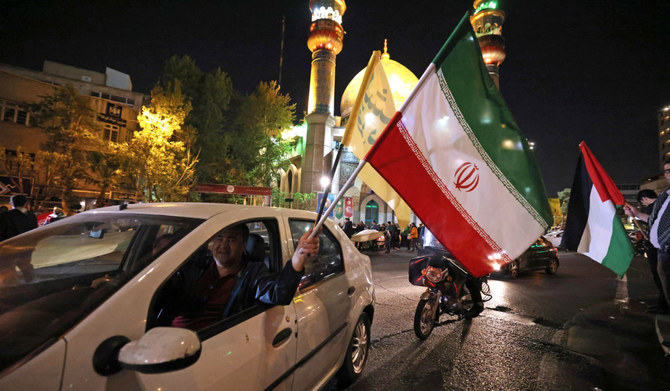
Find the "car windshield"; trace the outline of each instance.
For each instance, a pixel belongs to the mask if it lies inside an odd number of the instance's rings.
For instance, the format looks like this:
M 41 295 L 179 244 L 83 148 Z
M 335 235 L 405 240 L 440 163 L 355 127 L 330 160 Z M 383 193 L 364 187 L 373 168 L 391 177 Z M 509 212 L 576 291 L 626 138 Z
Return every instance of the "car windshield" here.
M 169 217 L 111 213 L 84 213 L 0 243 L 0 371 L 31 353 L 54 341 L 115 292 L 133 276 L 200 224 L 203 220 Z

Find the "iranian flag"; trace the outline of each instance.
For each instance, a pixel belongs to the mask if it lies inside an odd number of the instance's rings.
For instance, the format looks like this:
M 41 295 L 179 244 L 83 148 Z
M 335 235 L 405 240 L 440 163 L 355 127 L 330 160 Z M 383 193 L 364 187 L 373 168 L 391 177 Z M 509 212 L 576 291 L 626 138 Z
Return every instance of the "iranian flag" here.
M 481 276 L 496 270 L 520 255 L 541 235 L 553 220 L 541 175 L 531 150 L 484 65 L 479 45 L 466 14 L 419 81 L 414 91 L 389 123 L 365 158 L 391 185 L 440 242 L 475 276 Z
M 581 142 L 579 146 L 581 151 L 576 170 L 570 195 L 566 225 L 562 239 L 561 246 L 569 250 L 580 252 L 607 267 L 620 276 L 624 274 L 630 265 L 634 252 L 623 226 L 616 212 L 616 206 L 624 205 L 625 201 L 622 195 L 610 177 L 595 158 L 585 143 Z

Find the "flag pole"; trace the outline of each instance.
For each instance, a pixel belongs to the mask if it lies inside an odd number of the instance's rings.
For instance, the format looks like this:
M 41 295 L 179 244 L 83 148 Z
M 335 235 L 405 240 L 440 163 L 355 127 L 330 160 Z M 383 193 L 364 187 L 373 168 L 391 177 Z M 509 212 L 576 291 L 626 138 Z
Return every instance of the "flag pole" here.
M 310 237 L 311 238 L 315 236 L 317 231 L 321 228 L 328 216 L 334 209 L 338 201 L 342 198 L 344 194 L 352 185 L 357 176 L 368 161 L 361 160 L 356 168 L 351 175 L 347 181 L 340 190 L 329 207 L 318 220 L 316 224 Z
M 642 234 L 645 240 L 649 240 L 649 239 L 640 225 L 638 221 L 634 218 L 633 217 L 633 221 L 636 226 L 638 229 Z
M 332 182 L 338 166 L 341 154 L 343 148 L 342 144 L 340 144 L 335 160 L 334 164 L 332 167 L 331 171 L 328 185 L 324 191 L 324 195 L 322 201 L 318 210 L 317 217 L 316 221 L 320 220 L 325 206 L 326 201 L 332 187 Z

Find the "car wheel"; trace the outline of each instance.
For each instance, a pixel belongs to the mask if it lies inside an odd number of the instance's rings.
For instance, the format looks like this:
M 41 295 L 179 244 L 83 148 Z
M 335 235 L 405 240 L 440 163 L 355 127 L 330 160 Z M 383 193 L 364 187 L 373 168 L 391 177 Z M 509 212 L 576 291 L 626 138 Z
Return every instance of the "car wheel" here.
M 546 267 L 545 272 L 550 275 L 552 275 L 556 273 L 558 268 L 558 262 L 556 259 L 552 259 L 549 265 Z
M 349 343 L 343 364 L 337 375 L 340 386 L 347 386 L 351 384 L 359 378 L 365 366 L 368 356 L 370 341 L 370 320 L 366 314 L 362 313 L 358 320 Z
M 508 275 L 510 279 L 515 279 L 518 277 L 519 273 L 519 265 L 518 260 L 513 260 L 515 261 L 510 262 L 508 266 Z

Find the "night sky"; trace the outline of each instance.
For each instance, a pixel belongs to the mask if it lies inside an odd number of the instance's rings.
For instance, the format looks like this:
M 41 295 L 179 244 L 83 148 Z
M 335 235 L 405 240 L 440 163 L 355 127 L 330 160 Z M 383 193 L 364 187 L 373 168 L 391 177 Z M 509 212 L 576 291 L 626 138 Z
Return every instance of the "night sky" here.
M 502 93 L 524 134 L 536 144 L 536 155 L 550 196 L 571 184 L 578 155 L 578 143 L 583 139 L 617 183 L 640 183 L 642 179 L 658 173 L 657 110 L 670 103 L 670 0 L 575 1 L 571 0 L 543 1 L 501 0 L 501 7 L 507 14 L 502 33 L 506 40 L 507 58 L 500 68 Z M 175 54 L 189 54 L 205 72 L 220 67 L 231 76 L 235 88 L 244 93 L 253 91 L 259 82 L 278 79 L 282 15 L 286 18 L 282 91 L 292 96 L 300 119 L 306 109 L 311 55 L 306 45 L 310 20 L 307 0 L 274 1 L 266 0 L 174 1 L 110 0 L 78 1 L 0 0 L 0 63 L 40 70 L 45 59 L 104 73 L 106 65 L 130 75 L 135 90 L 148 93 L 161 72 L 166 59 Z M 432 1 L 350 0 L 343 18 L 344 48 L 337 58 L 336 114 L 339 114 L 339 99 L 348 82 L 365 66 L 372 50 L 381 50 L 387 37 L 391 59 L 401 62 L 419 78 L 472 2 L 461 0 Z

